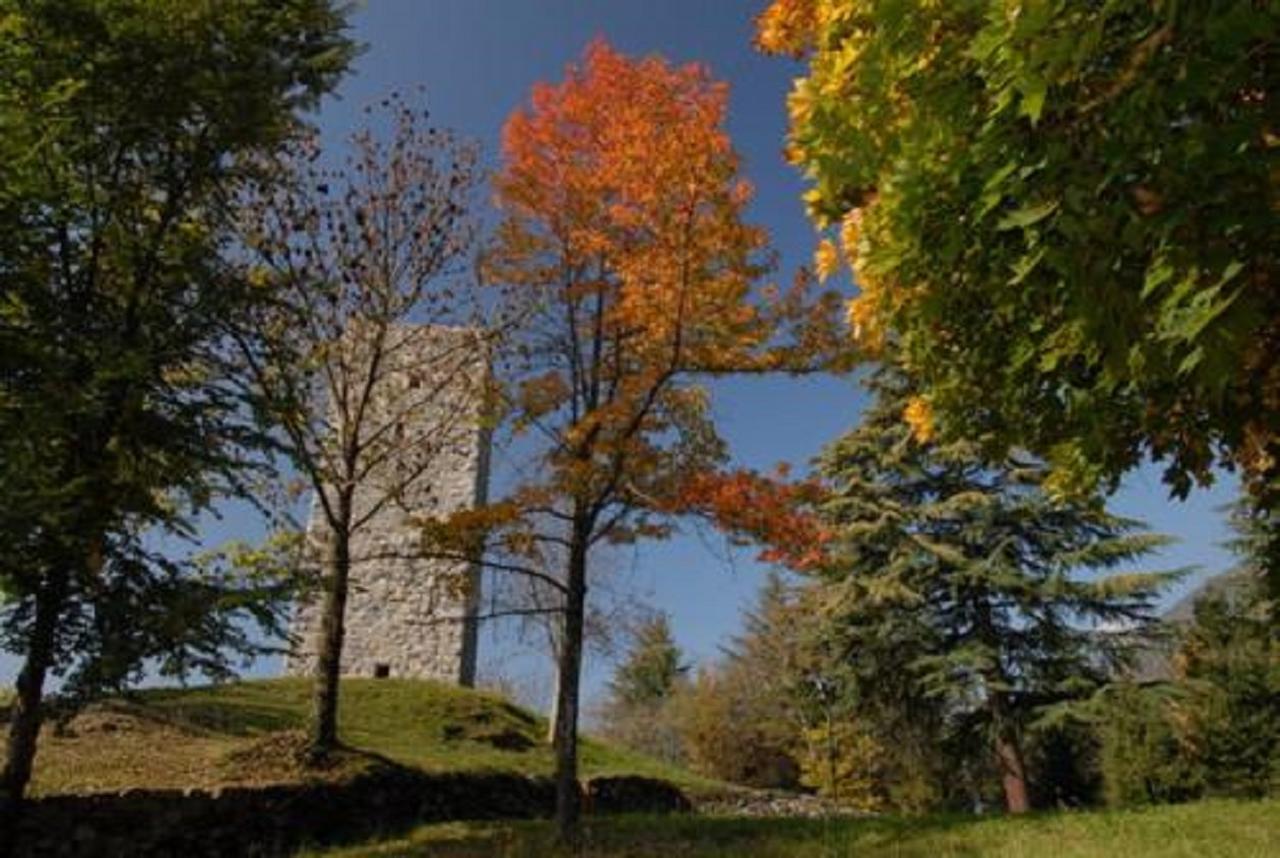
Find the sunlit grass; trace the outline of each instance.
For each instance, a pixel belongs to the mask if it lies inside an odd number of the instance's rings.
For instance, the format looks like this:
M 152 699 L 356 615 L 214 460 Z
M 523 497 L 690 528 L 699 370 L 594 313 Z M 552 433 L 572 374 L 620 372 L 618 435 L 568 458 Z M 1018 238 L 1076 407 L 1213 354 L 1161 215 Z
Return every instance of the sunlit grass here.
M 666 855 L 687 858 L 942 858 L 1190 858 L 1266 858 L 1280 854 L 1280 800 L 1254 803 L 1221 801 L 1127 811 L 1065 812 L 1033 815 L 1026 818 L 951 816 L 823 820 L 756 820 L 690 817 L 622 817 L 587 820 L 582 858 L 647 858 Z M 375 856 L 430 856 L 436 858 L 539 858 L 570 854 L 554 849 L 548 822 L 464 823 L 424 826 L 406 837 L 361 846 L 306 854 L 328 858 L 371 858 Z
M 345 756 L 334 770 L 319 773 L 302 769 L 292 757 L 307 721 L 311 683 L 296 678 L 245 682 L 183 690 L 152 690 L 128 701 L 115 701 L 80 716 L 63 734 L 48 728 L 41 740 L 33 785 L 33 795 L 143 788 L 177 788 L 288 782 L 306 778 L 342 779 L 364 768 L 373 754 L 427 772 L 495 771 L 547 776 L 553 770 L 553 756 L 544 742 L 546 721 L 491 694 L 439 683 L 405 680 L 351 679 L 341 683 L 340 735 L 343 742 L 361 754 Z M 716 790 L 718 785 L 646 757 L 589 740 L 582 747 L 583 775 L 634 774 L 667 779 L 690 791 Z

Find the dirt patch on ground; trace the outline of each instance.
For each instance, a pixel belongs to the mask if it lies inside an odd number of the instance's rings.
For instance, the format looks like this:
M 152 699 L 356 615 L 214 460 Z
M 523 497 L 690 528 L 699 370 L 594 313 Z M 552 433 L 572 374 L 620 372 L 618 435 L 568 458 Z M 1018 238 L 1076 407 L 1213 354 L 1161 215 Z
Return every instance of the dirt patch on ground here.
M 117 705 L 93 706 L 65 723 L 48 725 L 42 733 L 32 786 L 32 796 L 115 792 L 144 784 L 147 789 L 212 789 L 224 786 L 251 786 L 337 780 L 353 777 L 368 765 L 368 757 L 352 752 L 337 752 L 329 764 L 321 768 L 305 768 L 301 757 L 306 735 L 293 729 L 256 737 L 234 736 L 199 729 L 160 718 L 150 711 Z

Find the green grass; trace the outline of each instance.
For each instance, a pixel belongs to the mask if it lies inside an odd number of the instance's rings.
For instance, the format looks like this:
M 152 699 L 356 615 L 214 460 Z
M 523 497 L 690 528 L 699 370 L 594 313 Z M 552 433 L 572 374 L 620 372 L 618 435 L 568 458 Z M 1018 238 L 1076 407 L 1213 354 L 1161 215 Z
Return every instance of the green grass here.
M 657 855 L 690 858 L 975 858 L 1269 858 L 1280 854 L 1280 800 L 1253 803 L 1221 801 L 1127 811 L 1043 813 L 1022 818 L 941 816 L 830 820 L 755 820 L 688 817 L 622 817 L 588 820 L 582 858 L 644 858 Z M 376 856 L 429 856 L 433 858 L 531 858 L 564 854 L 552 848 L 549 824 L 544 822 L 505 823 L 457 823 L 422 827 L 407 837 L 359 847 L 307 854 L 329 858 L 372 858 Z
M 300 768 L 295 757 L 307 717 L 311 683 L 297 678 L 243 682 L 192 689 L 147 691 L 128 701 L 113 701 L 78 716 L 64 735 L 47 729 L 37 757 L 32 794 L 107 791 L 129 788 L 176 788 L 289 782 L 301 779 L 341 779 L 370 764 L 367 755 L 348 755 L 331 771 L 318 773 Z M 546 775 L 554 769 L 551 753 L 544 743 L 545 721 L 491 694 L 442 684 L 407 680 L 350 679 L 342 682 L 340 698 L 340 737 L 351 748 L 429 772 L 496 771 Z M 583 775 L 634 774 L 666 779 L 693 793 L 718 792 L 722 786 L 646 757 L 587 739 L 581 756 Z

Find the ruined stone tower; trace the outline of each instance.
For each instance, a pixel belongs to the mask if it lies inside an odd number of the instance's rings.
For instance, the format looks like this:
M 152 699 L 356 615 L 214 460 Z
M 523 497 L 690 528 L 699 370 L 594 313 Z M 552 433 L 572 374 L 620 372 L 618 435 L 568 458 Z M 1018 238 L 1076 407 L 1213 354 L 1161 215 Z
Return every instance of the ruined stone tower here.
M 423 557 L 418 516 L 439 515 L 484 502 L 488 480 L 489 434 L 481 419 L 487 359 L 474 330 L 436 326 L 400 326 L 394 332 L 402 338 L 386 357 L 369 405 L 375 417 L 369 423 L 389 440 L 367 478 L 358 485 L 354 500 L 355 516 L 368 519 L 352 536 L 352 561 L 341 669 L 343 676 L 422 678 L 468 685 L 474 682 L 477 644 L 476 609 L 480 593 L 480 570 L 464 563 Z M 324 597 L 318 593 L 299 602 L 292 621 L 293 650 L 285 657 L 287 675 L 314 674 Z M 307 535 L 308 557 L 322 558 L 330 529 L 317 501 L 313 500 Z

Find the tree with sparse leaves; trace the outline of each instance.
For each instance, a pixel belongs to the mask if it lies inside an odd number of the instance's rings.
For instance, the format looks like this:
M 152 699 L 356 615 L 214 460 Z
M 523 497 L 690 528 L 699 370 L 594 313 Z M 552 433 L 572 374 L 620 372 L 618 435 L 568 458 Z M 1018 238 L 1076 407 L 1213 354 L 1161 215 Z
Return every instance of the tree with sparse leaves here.
M 217 563 L 201 576 L 188 560 L 158 550 L 162 538 L 192 539 L 197 520 L 221 498 L 248 494 L 264 441 L 234 391 L 225 322 L 243 315 L 260 297 L 223 253 L 231 238 L 232 198 L 259 174 L 255 164 L 299 130 L 299 116 L 335 85 L 352 55 L 343 10 L 328 0 L 237 0 L 201 4 L 179 0 L 4 0 L 0 5 L 0 478 L 6 497 L 0 517 L 3 644 L 22 658 L 0 786 L 0 844 L 13 845 L 12 824 L 28 782 L 42 718 L 42 691 L 50 672 L 69 673 L 72 686 L 119 685 L 145 661 L 173 655 L 172 669 L 226 670 L 224 643 L 247 643 L 234 613 L 268 619 L 252 585 Z
M 238 338 L 247 376 L 247 395 L 314 496 L 324 543 L 308 546 L 322 603 L 309 753 L 318 762 L 337 746 L 338 690 L 350 573 L 361 564 L 418 557 L 364 535 L 386 510 L 424 503 L 433 470 L 473 435 L 484 416 L 488 334 L 468 324 L 465 278 L 471 273 L 476 226 L 472 213 L 477 147 L 429 124 L 422 111 L 395 94 L 382 102 L 385 128 L 374 123 L 352 136 L 348 155 L 340 166 L 326 166 L 316 138 L 303 139 L 277 164 L 275 177 L 244 198 L 239 223 L 254 277 L 272 296 L 242 329 Z

